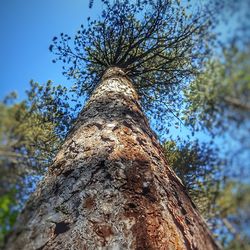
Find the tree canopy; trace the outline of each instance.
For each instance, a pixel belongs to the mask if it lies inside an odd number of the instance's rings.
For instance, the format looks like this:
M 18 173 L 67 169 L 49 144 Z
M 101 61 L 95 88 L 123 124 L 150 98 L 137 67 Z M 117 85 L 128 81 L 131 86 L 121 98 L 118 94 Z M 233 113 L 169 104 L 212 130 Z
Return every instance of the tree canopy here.
M 184 5 L 177 1 L 164 0 L 150 1 L 145 0 L 133 2 L 127 0 L 121 1 L 108 1 L 102 0 L 104 7 L 101 16 L 98 20 L 89 20 L 88 27 L 82 26 L 73 37 L 63 33 L 58 37 L 54 37 L 50 49 L 56 56 L 53 62 L 61 61 L 63 64 L 63 74 L 75 80 L 74 87 L 79 95 L 90 94 L 96 86 L 105 70 L 110 67 L 115 66 L 120 67 L 132 80 L 141 98 L 142 104 L 149 110 L 152 101 L 159 102 L 164 98 L 168 97 L 170 102 L 174 101 L 174 95 L 168 95 L 169 92 L 177 91 L 177 86 L 183 84 L 198 73 L 202 64 L 210 50 L 210 46 L 213 35 L 211 31 L 212 24 L 211 17 L 207 12 L 201 10 L 196 12 L 192 11 L 189 3 Z
M 200 128 L 207 129 L 212 132 L 221 132 L 229 128 L 228 124 L 233 123 L 236 127 L 245 126 L 250 130 L 249 125 L 247 122 L 250 116 L 250 78 L 249 74 L 250 66 L 250 55 L 249 44 L 242 49 L 241 49 L 233 44 L 230 47 L 224 50 L 222 59 L 211 59 L 207 64 L 203 74 L 196 78 L 187 88 L 185 94 L 187 98 L 187 107 L 185 110 L 185 116 L 188 123 L 194 126 L 198 129 Z

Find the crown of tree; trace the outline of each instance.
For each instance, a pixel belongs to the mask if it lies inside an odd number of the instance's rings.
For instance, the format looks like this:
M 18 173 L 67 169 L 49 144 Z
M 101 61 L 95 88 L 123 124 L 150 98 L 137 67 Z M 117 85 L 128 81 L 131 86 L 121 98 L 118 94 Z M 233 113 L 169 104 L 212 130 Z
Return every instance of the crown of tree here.
M 52 62 L 63 61 L 63 74 L 69 78 L 73 78 L 76 82 L 75 88 L 79 95 L 91 93 L 97 85 L 105 70 L 110 67 L 115 66 L 120 68 L 132 79 L 140 97 L 142 97 L 142 104 L 147 105 L 153 100 L 159 100 L 170 92 L 176 90 L 175 86 L 187 81 L 199 72 L 202 62 L 204 61 L 205 55 L 209 53 L 208 40 L 213 39 L 210 30 L 211 22 L 209 14 L 201 10 L 193 13 L 191 5 L 187 3 L 183 6 L 179 1 L 163 0 L 149 1 L 145 0 L 132 2 L 127 0 L 121 1 L 117 0 L 113 1 L 102 0 L 103 6 L 102 16 L 97 20 L 89 20 L 86 28 L 82 25 L 73 38 L 66 34 L 61 33 L 59 37 L 54 37 L 50 50 L 56 55 L 56 59 Z M 89 1 L 90 7 L 93 5 L 93 1 Z

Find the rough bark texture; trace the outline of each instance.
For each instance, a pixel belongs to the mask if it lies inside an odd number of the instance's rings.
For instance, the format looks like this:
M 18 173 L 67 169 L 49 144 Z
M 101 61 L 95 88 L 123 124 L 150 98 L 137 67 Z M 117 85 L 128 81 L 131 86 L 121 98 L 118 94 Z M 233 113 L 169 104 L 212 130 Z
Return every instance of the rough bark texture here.
M 122 70 L 115 68 L 111 68 L 104 75 L 101 83 L 95 91 L 81 114 L 73 130 L 69 135 L 48 172 L 28 202 L 18 221 L 16 232 L 9 239 L 7 249 L 39 250 L 52 249 L 158 249 L 217 249 L 205 223 L 187 194 L 181 182 L 167 164 L 160 146 L 151 130 L 138 102 L 138 97 L 130 81 L 126 77 Z

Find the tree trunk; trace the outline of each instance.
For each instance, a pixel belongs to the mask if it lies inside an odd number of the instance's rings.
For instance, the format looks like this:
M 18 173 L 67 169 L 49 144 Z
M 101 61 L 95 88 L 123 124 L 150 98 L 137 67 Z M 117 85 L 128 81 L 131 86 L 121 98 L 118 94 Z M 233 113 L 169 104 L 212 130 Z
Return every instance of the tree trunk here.
M 218 249 L 205 223 L 187 194 L 185 189 L 181 182 L 165 161 L 163 152 L 140 107 L 137 94 L 130 81 L 120 68 L 110 68 L 105 73 L 100 84 L 94 92 L 87 104 L 79 116 L 78 120 L 62 147 L 45 177 L 27 203 L 25 208 L 18 220 L 15 233 L 9 237 L 7 249 L 40 250 L 51 249 L 143 249 Z

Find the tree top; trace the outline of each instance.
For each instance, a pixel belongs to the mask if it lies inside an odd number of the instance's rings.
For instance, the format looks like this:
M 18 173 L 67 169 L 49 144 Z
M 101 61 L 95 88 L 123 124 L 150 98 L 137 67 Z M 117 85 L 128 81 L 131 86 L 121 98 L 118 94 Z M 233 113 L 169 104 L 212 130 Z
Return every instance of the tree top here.
M 112 1 L 102 0 L 103 8 L 101 15 L 97 20 L 92 20 L 88 17 L 88 27 L 82 25 L 73 37 L 63 33 L 58 37 L 54 37 L 50 49 L 56 56 L 54 62 L 61 61 L 63 64 L 63 74 L 77 82 L 75 87 L 79 95 L 85 94 L 90 95 L 97 85 L 106 69 L 112 67 L 120 67 L 133 81 L 134 85 L 143 101 L 147 103 L 157 99 L 156 97 L 170 92 L 173 85 L 178 85 L 189 79 L 198 73 L 204 60 L 209 51 L 209 42 L 213 37 L 210 31 L 211 19 L 209 13 L 201 10 L 197 11 L 188 3 L 182 4 L 178 1 L 164 0 L 118 1 L 120 0 Z M 90 8 L 94 2 L 90 1 Z

